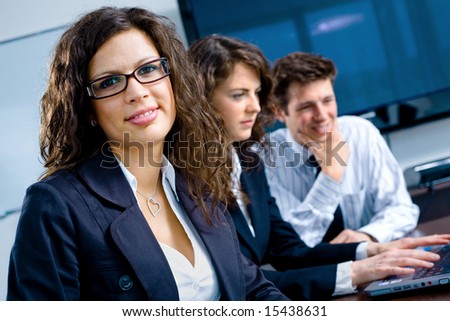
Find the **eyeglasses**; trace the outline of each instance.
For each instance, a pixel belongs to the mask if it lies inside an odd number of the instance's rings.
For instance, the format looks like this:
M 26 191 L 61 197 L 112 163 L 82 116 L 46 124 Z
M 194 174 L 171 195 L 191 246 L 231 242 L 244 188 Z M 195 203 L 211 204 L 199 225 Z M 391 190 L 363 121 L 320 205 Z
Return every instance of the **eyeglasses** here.
M 94 99 L 98 99 L 107 98 L 119 94 L 127 88 L 129 77 L 134 77 L 140 84 L 147 84 L 155 82 L 169 75 L 170 74 L 170 70 L 167 59 L 163 57 L 145 63 L 137 68 L 131 74 L 115 74 L 102 77 L 91 81 L 86 88 L 89 96 Z

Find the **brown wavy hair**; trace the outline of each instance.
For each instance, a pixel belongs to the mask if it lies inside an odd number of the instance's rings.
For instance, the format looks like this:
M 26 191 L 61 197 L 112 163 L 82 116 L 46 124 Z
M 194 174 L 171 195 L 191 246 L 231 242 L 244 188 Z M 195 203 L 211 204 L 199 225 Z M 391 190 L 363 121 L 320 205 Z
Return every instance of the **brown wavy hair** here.
M 244 63 L 256 72 L 261 82 L 261 89 L 259 96 L 261 111 L 258 115 L 252 130 L 251 137 L 246 141 L 236 143 L 240 146 L 245 148 L 255 143 L 263 143 L 263 139 L 265 132 L 265 126 L 269 126 L 274 122 L 275 118 L 276 107 L 272 91 L 273 89 L 273 80 L 268 61 L 260 49 L 254 45 L 237 38 L 217 34 L 213 34 L 205 37 L 192 43 L 188 51 L 188 53 L 199 71 L 199 75 L 205 87 L 205 94 L 208 101 L 213 107 L 212 103 L 215 89 L 222 83 L 232 74 L 234 67 L 237 63 Z
M 167 58 L 170 66 L 170 79 L 174 93 L 176 109 L 176 118 L 173 126 L 166 138 L 164 153 L 175 167 L 182 168 L 189 187 L 189 192 L 208 218 L 205 200 L 205 195 L 213 195 L 213 206 L 227 199 L 228 173 L 220 157 L 223 153 L 220 146 L 225 146 L 225 140 L 220 129 L 220 119 L 208 112 L 207 102 L 203 95 L 203 88 L 191 63 L 189 63 L 184 45 L 178 34 L 172 21 L 165 17 L 141 8 L 127 8 L 103 7 L 86 14 L 66 30 L 56 46 L 50 66 L 48 84 L 41 101 L 41 115 L 40 150 L 46 170 L 41 178 L 45 178 L 60 170 L 73 168 L 82 161 L 99 153 L 107 139 L 99 126 L 94 127 L 90 125 L 92 110 L 86 89 L 88 64 L 100 46 L 116 34 L 132 29 L 141 30 L 152 39 L 160 55 Z M 211 150 L 206 150 L 212 141 L 216 142 L 214 151 L 219 155 L 212 164 L 205 157 L 211 154 Z
M 274 93 L 279 103 L 279 107 L 287 114 L 288 112 L 287 107 L 289 98 L 288 95 L 288 90 L 291 83 L 297 83 L 301 85 L 306 85 L 318 80 L 330 79 L 333 85 L 337 74 L 337 70 L 333 61 L 329 59 L 316 54 L 303 52 L 294 52 L 275 61 L 273 68 L 273 73 L 275 80 L 275 86 Z

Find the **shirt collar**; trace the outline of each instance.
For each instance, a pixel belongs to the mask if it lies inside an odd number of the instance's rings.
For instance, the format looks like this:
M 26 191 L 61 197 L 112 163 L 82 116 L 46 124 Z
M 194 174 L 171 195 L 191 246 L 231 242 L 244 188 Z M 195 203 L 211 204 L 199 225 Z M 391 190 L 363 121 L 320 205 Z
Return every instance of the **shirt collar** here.
M 162 176 L 162 182 L 167 181 L 178 201 L 178 196 L 176 190 L 175 176 L 176 178 L 174 167 L 167 158 L 163 155 L 161 170 Z M 137 188 L 137 181 L 135 177 L 123 164 L 120 160 L 116 158 L 122 171 L 134 194 L 136 194 Z
M 231 175 L 232 183 L 233 194 L 234 192 L 236 197 L 238 195 L 237 194 L 240 188 L 239 189 L 240 183 L 240 176 L 242 172 L 242 168 L 241 166 L 239 157 L 235 148 L 232 148 L 232 171 Z

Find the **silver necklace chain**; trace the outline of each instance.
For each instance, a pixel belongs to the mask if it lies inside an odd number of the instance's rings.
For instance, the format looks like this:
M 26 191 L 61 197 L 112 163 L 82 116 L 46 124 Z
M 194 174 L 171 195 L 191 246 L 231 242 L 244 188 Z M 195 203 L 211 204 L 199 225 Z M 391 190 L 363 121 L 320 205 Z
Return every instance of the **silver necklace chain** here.
M 156 217 L 158 213 L 159 213 L 161 209 L 161 205 L 160 204 L 155 198 L 156 197 L 158 193 L 159 184 L 160 182 L 159 177 L 158 175 L 158 179 L 155 193 L 154 194 L 150 196 L 146 196 L 146 195 L 136 190 L 136 192 L 145 198 L 147 202 L 147 206 L 150 212 L 153 216 L 154 217 Z

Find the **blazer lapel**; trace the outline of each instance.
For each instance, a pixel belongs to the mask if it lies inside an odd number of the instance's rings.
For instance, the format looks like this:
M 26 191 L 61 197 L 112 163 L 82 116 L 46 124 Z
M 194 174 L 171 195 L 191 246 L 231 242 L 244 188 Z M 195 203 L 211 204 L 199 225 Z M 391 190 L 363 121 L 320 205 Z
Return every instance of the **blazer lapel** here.
M 102 152 L 102 153 L 84 162 L 78 170 L 78 172 L 81 178 L 95 194 L 108 201 L 123 208 L 128 208 L 136 201 L 132 191 L 122 171 L 119 166 L 118 162 L 112 154 L 105 147 Z
M 173 300 L 179 300 L 179 296 L 176 283 L 166 258 L 159 244 L 144 218 L 136 202 L 134 205 L 124 211 L 111 225 L 111 234 L 116 244 L 128 260 L 148 295 L 150 299 L 159 300 L 162 298 Z
M 254 212 L 255 208 L 254 207 L 254 201 L 257 199 L 254 194 L 255 190 L 252 185 L 252 182 L 251 173 L 245 169 L 244 169 L 241 175 L 240 180 L 241 185 L 242 189 L 247 195 L 249 199 L 249 202 L 246 207 L 247 209 L 248 214 L 252 223 L 252 225 L 256 233 L 256 228 L 255 228 L 258 224 L 258 220 L 256 216 L 255 218 Z
M 263 259 L 268 240 L 270 236 L 270 215 L 266 215 L 263 212 L 268 210 L 265 198 L 263 187 L 258 171 L 263 169 L 259 167 L 253 168 L 246 168 L 243 164 L 243 168 L 240 180 L 243 190 L 247 195 L 249 199 L 249 203 L 247 206 L 247 210 L 249 214 L 256 237 L 252 237 L 252 242 L 249 242 L 253 250 L 260 261 Z
M 85 162 L 79 169 L 79 174 L 91 190 L 100 197 L 121 208 L 122 214 L 105 220 L 111 221 L 110 230 L 113 240 L 132 267 L 150 298 L 156 300 L 163 298 L 179 299 L 177 287 L 168 263 L 163 252 L 141 212 L 134 195 L 114 156 L 105 150 L 102 155 L 97 156 Z
M 243 242 L 247 243 L 248 247 L 255 253 L 252 253 L 258 257 L 258 245 L 254 237 L 249 228 L 247 221 L 244 216 L 236 201 L 232 203 L 229 207 L 228 205 L 228 210 L 233 218 L 236 230 L 238 234 L 241 238 Z

